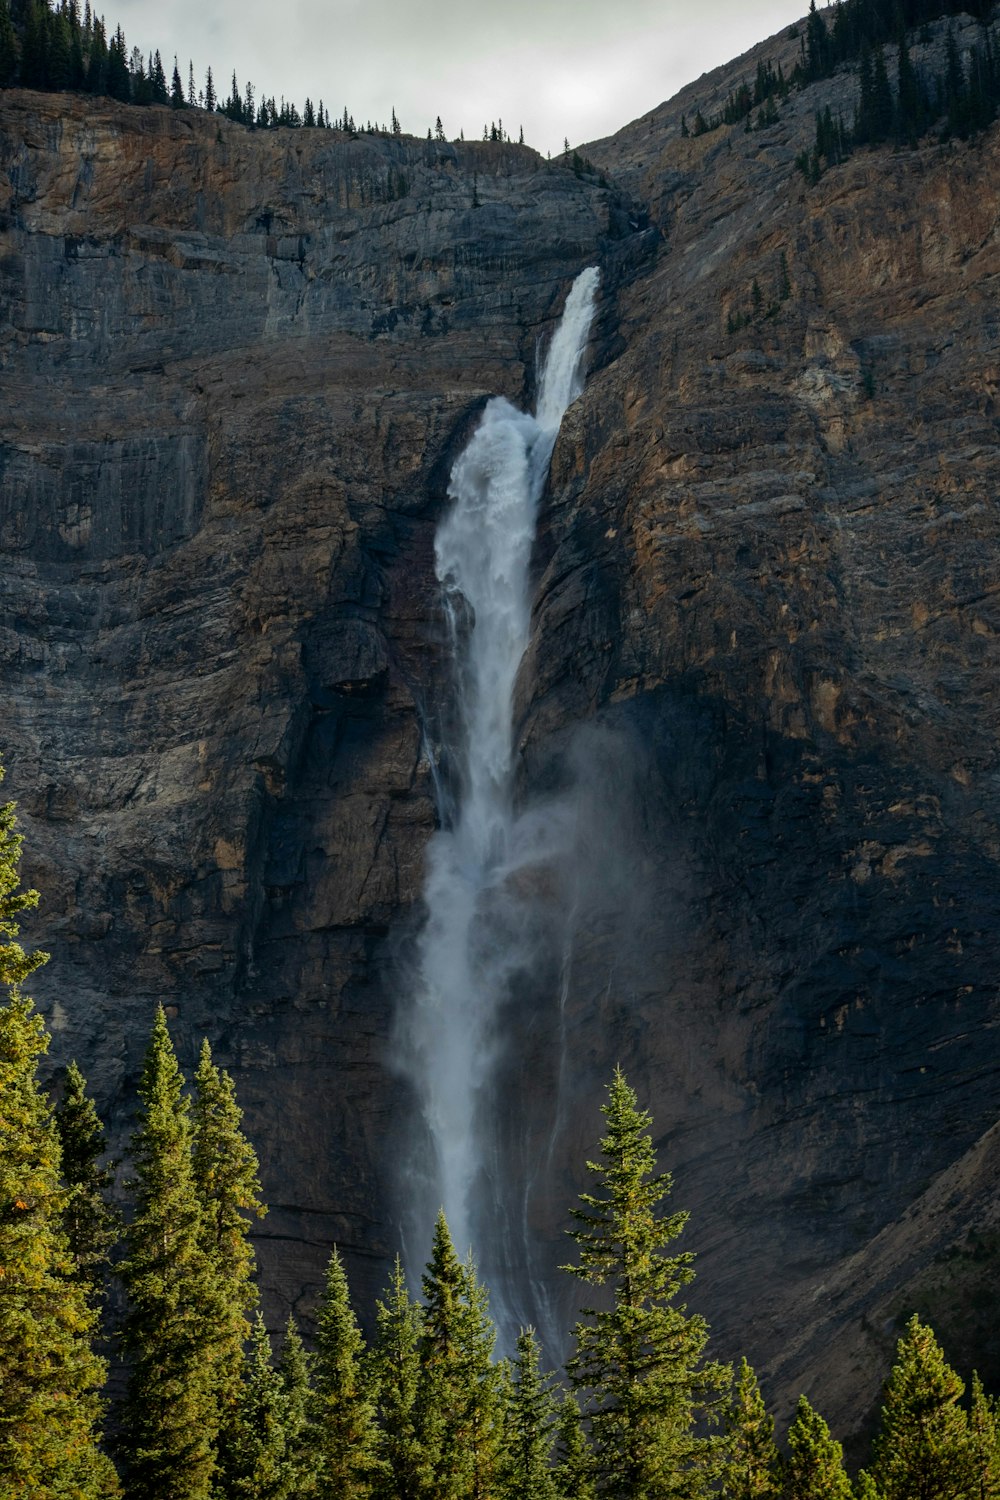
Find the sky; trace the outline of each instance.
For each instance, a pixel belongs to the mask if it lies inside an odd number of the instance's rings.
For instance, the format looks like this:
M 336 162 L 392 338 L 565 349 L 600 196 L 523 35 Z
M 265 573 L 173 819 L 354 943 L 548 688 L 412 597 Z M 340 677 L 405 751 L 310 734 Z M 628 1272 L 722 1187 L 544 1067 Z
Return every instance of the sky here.
M 514 138 L 523 125 L 526 141 L 541 151 L 561 152 L 565 138 L 574 146 L 606 136 L 672 96 L 680 87 L 803 16 L 807 0 L 618 0 L 497 0 L 477 5 L 465 0 L 182 0 L 96 0 L 111 28 L 121 23 L 129 48 L 160 49 L 169 78 L 175 53 L 186 85 L 189 58 L 200 87 L 209 63 L 220 93 L 227 94 L 234 67 L 242 90 L 248 78 L 258 91 L 288 98 L 301 109 L 306 96 L 323 101 L 336 118 L 346 106 L 357 122 L 387 122 L 394 107 L 405 132 L 423 135 L 439 115 L 448 138 L 481 136 L 483 125 L 499 119 Z

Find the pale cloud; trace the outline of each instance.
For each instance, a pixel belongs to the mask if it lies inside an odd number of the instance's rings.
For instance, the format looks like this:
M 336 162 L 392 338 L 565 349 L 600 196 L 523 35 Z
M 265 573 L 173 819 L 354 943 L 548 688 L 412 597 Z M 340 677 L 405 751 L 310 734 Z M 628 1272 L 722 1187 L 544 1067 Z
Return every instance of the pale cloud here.
M 484 124 L 500 118 L 514 136 L 522 124 L 529 144 L 556 153 L 567 136 L 573 145 L 608 135 L 671 96 L 681 86 L 801 17 L 803 0 L 711 0 L 702 6 L 690 0 L 630 0 L 616 8 L 601 0 L 511 0 L 479 7 L 451 0 L 383 0 L 294 0 L 280 7 L 262 0 L 216 0 L 209 6 L 188 0 L 155 5 L 149 0 L 119 0 L 106 11 L 108 23 L 122 22 L 129 45 L 160 49 L 169 74 L 176 52 L 185 83 L 190 58 L 200 86 L 209 63 L 223 93 L 235 68 L 241 87 L 249 77 L 257 89 L 302 103 L 307 95 L 337 116 L 346 105 L 357 121 L 387 121 L 394 107 L 405 130 L 422 135 L 440 113 L 448 136 L 479 136 Z

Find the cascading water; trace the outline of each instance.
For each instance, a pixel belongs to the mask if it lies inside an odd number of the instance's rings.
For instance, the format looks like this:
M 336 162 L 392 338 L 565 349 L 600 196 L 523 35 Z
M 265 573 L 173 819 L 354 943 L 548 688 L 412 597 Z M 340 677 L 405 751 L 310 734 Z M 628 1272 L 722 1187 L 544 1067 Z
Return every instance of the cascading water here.
M 504 892 L 530 868 L 543 866 L 560 837 L 552 821 L 515 817 L 512 790 L 512 705 L 517 672 L 529 639 L 529 570 L 538 508 L 562 415 L 582 389 L 582 365 L 599 277 L 597 268 L 587 268 L 575 281 L 544 363 L 534 417 L 517 410 L 502 397 L 489 401 L 478 427 L 452 471 L 448 494 L 454 502 L 436 536 L 436 566 L 453 646 L 457 698 L 455 743 L 447 747 L 453 782 L 452 800 L 430 845 L 425 885 L 426 921 L 417 943 L 417 970 L 413 998 L 400 1017 L 397 1038 L 398 1063 L 416 1089 L 436 1158 L 431 1181 L 423 1172 L 410 1189 L 434 1197 L 430 1214 L 443 1204 L 459 1254 L 465 1254 L 476 1232 L 510 1234 L 510 1224 L 483 1223 L 481 1179 L 496 1169 L 486 1097 L 498 1054 L 497 1019 L 524 958 L 523 924 Z M 493 1279 L 493 1303 L 498 1322 L 504 1322 L 505 1289 Z M 426 1220 L 426 1204 L 411 1217 Z

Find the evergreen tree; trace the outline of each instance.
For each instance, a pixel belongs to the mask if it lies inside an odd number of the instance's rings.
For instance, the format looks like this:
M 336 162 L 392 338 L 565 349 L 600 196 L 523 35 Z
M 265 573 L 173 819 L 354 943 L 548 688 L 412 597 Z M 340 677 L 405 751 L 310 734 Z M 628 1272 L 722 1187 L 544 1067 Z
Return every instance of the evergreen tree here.
M 897 1360 L 886 1384 L 879 1433 L 873 1446 L 873 1477 L 885 1500 L 964 1500 L 975 1491 L 974 1459 L 966 1416 L 959 1403 L 964 1393 L 964 1383 L 946 1362 L 932 1330 L 913 1315 L 897 1347 Z
M 557 1417 L 557 1461 L 552 1472 L 560 1500 L 595 1500 L 594 1467 L 593 1456 L 584 1431 L 579 1407 L 572 1393 L 566 1393 Z
M 26 11 L 21 41 L 20 82 L 23 87 L 42 90 L 48 86 L 47 71 L 47 8 L 37 0 L 29 0 Z
M 851 1484 L 844 1469 L 841 1445 L 832 1438 L 825 1420 L 813 1409 L 805 1396 L 800 1396 L 794 1420 L 788 1435 L 789 1454 L 785 1462 L 782 1492 L 785 1500 L 853 1500 Z
M 892 95 L 883 50 L 880 46 L 875 50 L 873 64 L 872 133 L 871 139 L 875 142 L 888 140 L 892 132 L 894 109 Z
M 27 954 L 19 941 L 19 927 L 17 919 L 23 911 L 36 907 L 39 899 L 37 890 L 20 890 L 19 867 L 23 838 L 16 830 L 15 804 L 9 801 L 0 805 L 0 984 L 15 988 L 21 985 L 28 976 L 48 960 L 48 954 L 38 951 Z M 0 765 L 0 783 L 5 775 Z
M 311 1361 L 305 1350 L 294 1319 L 289 1317 L 282 1352 L 277 1365 L 283 1391 L 286 1465 L 290 1476 L 290 1497 L 294 1500 L 302 1500 L 315 1494 L 316 1486 L 309 1420 L 311 1397 Z
M 532 1328 L 521 1331 L 517 1340 L 509 1407 L 506 1423 L 506 1447 L 502 1493 L 511 1500 L 556 1500 L 556 1488 L 550 1464 L 555 1404 L 549 1383 L 540 1373 L 540 1350 Z
M 874 1480 L 866 1470 L 860 1470 L 857 1476 L 854 1487 L 855 1500 L 882 1500 Z
M 85 85 L 88 92 L 95 95 L 102 94 L 106 91 L 109 65 L 109 56 L 104 25 L 100 18 L 94 18 L 92 34 L 87 53 L 86 76 Z
M 119 26 L 114 37 L 108 48 L 106 84 L 106 91 L 110 97 L 126 102 L 130 102 L 131 90 L 124 35 Z
M 18 60 L 16 37 L 9 7 L 8 0 L 0 0 L 0 88 L 7 87 L 13 84 L 17 76 Z
M 197 90 L 193 66 L 193 61 L 189 59 L 189 67 L 187 89 L 187 105 L 192 108 L 196 107 L 198 102 Z
M 46 11 L 47 50 L 46 87 L 53 91 L 64 91 L 72 86 L 72 69 L 71 38 L 68 11 Z
M 0 805 L 0 983 L 9 987 L 9 999 L 0 1009 L 0 1099 L 3 1103 L 0 1157 L 0 1490 L 3 1500 L 104 1500 L 119 1493 L 114 1471 L 98 1446 L 97 1431 L 103 1408 L 99 1393 L 107 1371 L 92 1349 L 97 1317 L 76 1277 L 62 1221 L 67 1195 L 61 1184 L 59 1140 L 51 1109 L 38 1082 L 38 1067 L 49 1041 L 40 1017 L 17 987 L 47 956 L 26 953 L 18 940 L 18 915 L 37 904 L 37 892 L 19 889 L 20 842 L 12 803 Z
M 177 60 L 175 55 L 170 92 L 170 104 L 173 109 L 185 108 L 186 102 Z
M 67 1194 L 61 1189 L 59 1142 L 52 1115 L 37 1078 L 38 1061 L 47 1049 L 48 1037 L 30 1001 L 15 990 L 0 1011 L 0 1096 L 3 1100 L 3 1130 L 0 1137 L 0 1492 L 4 1500 L 105 1500 L 119 1491 L 109 1460 L 99 1451 L 97 1431 L 103 1408 L 99 1393 L 107 1370 L 91 1349 L 97 1321 L 84 1287 L 74 1276 L 74 1266 L 61 1222 Z
M 726 1449 L 722 1475 L 721 1493 L 725 1500 L 775 1500 L 779 1493 L 779 1454 L 773 1439 L 774 1423 L 765 1406 L 754 1371 L 744 1358 L 726 1421 Z
M 103 1127 L 91 1098 L 87 1095 L 85 1081 L 76 1063 L 72 1062 L 67 1069 L 63 1097 L 54 1114 L 60 1141 L 63 1176 L 69 1190 L 63 1215 L 63 1226 L 78 1278 L 83 1285 L 92 1304 L 99 1305 L 103 1295 L 104 1274 L 110 1252 L 120 1235 L 120 1216 L 108 1205 L 107 1198 L 113 1179 L 113 1167 L 100 1165 L 105 1148 Z
M 232 1416 L 239 1388 L 242 1352 L 251 1332 L 247 1314 L 257 1301 L 254 1254 L 249 1239 L 249 1216 L 263 1217 L 256 1153 L 241 1130 L 242 1116 L 230 1076 L 214 1065 L 208 1040 L 204 1040 L 194 1081 L 192 1163 L 193 1184 L 200 1209 L 199 1243 L 216 1290 L 217 1308 L 213 1337 L 214 1383 L 220 1424 L 224 1425 Z
M 209 112 L 215 112 L 217 104 L 217 99 L 211 67 L 207 69 L 205 89 L 205 109 Z
M 573 1386 L 587 1395 L 599 1494 L 630 1500 L 703 1495 L 718 1462 L 718 1442 L 695 1431 L 696 1420 L 715 1415 L 728 1374 L 720 1365 L 701 1363 L 708 1332 L 705 1321 L 672 1304 L 680 1289 L 694 1278 L 691 1254 L 665 1255 L 666 1247 L 681 1233 L 688 1217 L 684 1212 L 664 1217 L 659 1210 L 671 1187 L 669 1174 L 657 1174 L 648 1113 L 638 1108 L 635 1094 L 617 1068 L 604 1107 L 608 1132 L 601 1142 L 602 1163 L 588 1163 L 600 1191 L 581 1195 L 584 1208 L 573 1211 L 579 1227 L 571 1232 L 580 1252 L 580 1265 L 566 1268 L 590 1286 L 609 1286 L 611 1306 L 602 1310 L 586 1308 L 575 1330 L 577 1350 L 568 1367 Z
M 492 1363 L 496 1333 L 489 1316 L 487 1293 L 478 1282 L 471 1258 L 465 1265 L 458 1261 L 443 1212 L 438 1212 L 431 1255 L 422 1283 L 425 1303 L 420 1351 L 421 1377 L 417 1406 L 419 1431 L 432 1477 L 428 1493 L 435 1500 L 453 1500 L 488 1494 L 496 1476 L 503 1444 L 504 1372 Z
M 898 140 L 914 143 L 922 133 L 925 125 L 925 110 L 923 93 L 909 53 L 905 31 L 901 31 L 898 44 L 896 122 L 896 136 Z
M 315 1371 L 311 1422 L 313 1448 L 317 1458 L 317 1494 L 321 1500 L 365 1500 L 371 1493 L 380 1468 L 374 1404 L 367 1389 L 363 1339 L 351 1303 L 345 1270 L 335 1247 L 328 1266 L 325 1291 L 317 1323 Z
M 295 1424 L 289 1422 L 291 1402 L 288 1389 L 280 1371 L 273 1367 L 270 1341 L 262 1317 L 258 1316 L 253 1329 L 245 1364 L 245 1377 L 234 1422 L 220 1447 L 220 1480 L 216 1489 L 227 1500 L 296 1500 L 303 1492 L 301 1488 L 302 1473 L 295 1454 L 295 1441 L 299 1434 Z
M 398 1255 L 384 1299 L 376 1303 L 376 1340 L 373 1354 L 372 1371 L 377 1402 L 380 1437 L 379 1455 L 382 1461 L 376 1492 L 382 1500 L 416 1500 L 428 1490 L 430 1480 L 424 1447 L 419 1434 L 417 1403 L 420 1381 L 421 1309 L 410 1297 Z
M 987 1395 L 977 1374 L 973 1372 L 969 1422 L 969 1437 L 973 1475 L 973 1500 L 997 1500 L 1000 1495 L 1000 1421 L 996 1401 Z
M 157 1012 L 139 1087 L 141 1112 L 132 1146 L 136 1168 L 136 1204 L 134 1218 L 126 1233 L 127 1257 L 121 1269 L 129 1304 L 123 1339 L 130 1358 L 128 1401 L 121 1443 L 128 1470 L 130 1500 L 208 1500 L 218 1420 L 214 1343 L 221 1301 L 213 1269 L 204 1248 L 202 1216 L 192 1168 L 190 1110 L 161 1005 Z

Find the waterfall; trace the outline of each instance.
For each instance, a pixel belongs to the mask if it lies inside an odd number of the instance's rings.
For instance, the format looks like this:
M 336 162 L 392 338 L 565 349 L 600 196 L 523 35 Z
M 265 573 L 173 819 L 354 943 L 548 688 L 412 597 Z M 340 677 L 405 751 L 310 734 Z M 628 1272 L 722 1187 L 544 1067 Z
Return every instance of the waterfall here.
M 431 1197 L 410 1216 L 417 1223 L 444 1207 L 459 1255 L 464 1255 L 478 1233 L 510 1234 L 510 1225 L 484 1222 L 482 1175 L 497 1170 L 484 1102 L 498 1057 L 497 1020 L 524 957 L 524 922 L 504 894 L 531 868 L 543 865 L 558 837 L 551 822 L 516 817 L 512 792 L 512 707 L 517 672 L 528 641 L 530 618 L 529 571 L 538 508 L 562 415 L 583 388 L 582 366 L 599 277 L 596 267 L 577 276 L 541 370 L 535 415 L 520 412 L 503 398 L 493 398 L 451 474 L 448 493 L 453 504 L 438 527 L 435 561 L 452 645 L 456 699 L 455 731 L 446 747 L 452 795 L 429 847 L 424 894 L 427 916 L 418 940 L 413 992 L 401 1006 L 396 1038 L 398 1064 L 415 1088 L 434 1153 L 434 1165 L 411 1178 L 410 1191 Z M 492 1285 L 494 1311 L 503 1322 L 504 1288 Z M 426 1255 L 427 1245 L 413 1246 L 415 1265 Z

